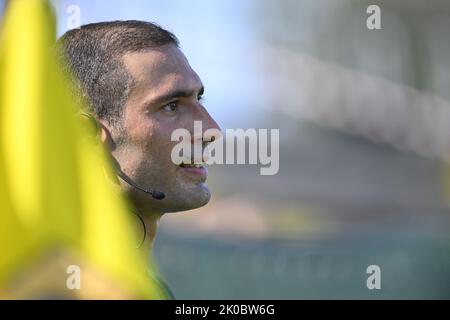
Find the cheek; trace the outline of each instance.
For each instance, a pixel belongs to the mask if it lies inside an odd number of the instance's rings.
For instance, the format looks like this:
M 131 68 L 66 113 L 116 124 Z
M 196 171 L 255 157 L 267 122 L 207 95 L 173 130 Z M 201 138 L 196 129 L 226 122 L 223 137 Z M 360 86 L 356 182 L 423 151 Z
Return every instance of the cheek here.
M 176 141 L 172 142 L 171 137 L 172 131 L 169 126 L 158 123 L 154 123 L 151 129 L 151 132 L 146 136 L 146 140 L 143 142 L 146 150 L 152 153 L 155 158 L 164 159 L 166 163 L 169 160 L 171 164 L 171 153 L 173 148 L 176 144 Z
M 171 141 L 171 136 L 174 130 L 183 126 L 178 126 L 173 123 L 173 121 L 163 121 L 163 120 L 142 115 L 133 119 L 129 118 L 127 129 L 128 129 L 130 141 L 137 150 L 138 148 L 144 157 L 148 157 L 149 155 L 163 166 L 168 166 L 172 165 L 171 157 L 171 153 L 174 146 L 180 142 L 176 141 Z
M 128 140 L 133 144 L 137 146 L 146 148 L 150 146 L 155 137 L 158 130 L 153 120 L 149 118 L 144 115 L 133 115 L 129 114 L 127 118 L 127 126 Z

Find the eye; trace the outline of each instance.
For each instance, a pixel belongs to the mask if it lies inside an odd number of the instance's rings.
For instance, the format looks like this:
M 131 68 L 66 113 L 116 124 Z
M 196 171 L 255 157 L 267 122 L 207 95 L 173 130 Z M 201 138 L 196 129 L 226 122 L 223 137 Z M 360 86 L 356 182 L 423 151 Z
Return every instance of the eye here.
M 166 105 L 162 108 L 165 112 L 172 113 L 176 113 L 178 109 L 178 107 L 177 102 L 172 102 Z

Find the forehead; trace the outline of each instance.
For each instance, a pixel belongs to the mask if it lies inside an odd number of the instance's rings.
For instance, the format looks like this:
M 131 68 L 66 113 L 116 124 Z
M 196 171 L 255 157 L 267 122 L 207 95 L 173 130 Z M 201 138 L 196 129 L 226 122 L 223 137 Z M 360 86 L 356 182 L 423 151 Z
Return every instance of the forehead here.
M 133 78 L 135 83 L 133 90 L 142 93 L 144 90 L 149 96 L 153 91 L 154 95 L 175 90 L 198 90 L 202 85 L 198 75 L 193 71 L 186 58 L 183 54 L 180 49 L 172 44 L 141 52 L 134 52 L 128 53 L 123 56 L 123 61 L 127 70 Z

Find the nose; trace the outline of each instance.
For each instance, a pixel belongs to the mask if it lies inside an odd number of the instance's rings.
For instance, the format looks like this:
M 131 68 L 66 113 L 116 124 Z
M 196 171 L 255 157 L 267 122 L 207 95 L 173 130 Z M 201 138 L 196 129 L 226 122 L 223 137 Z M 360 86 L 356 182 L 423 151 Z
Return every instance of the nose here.
M 206 121 L 207 125 L 204 126 L 203 131 L 204 129 L 203 136 L 203 144 L 207 144 L 218 139 L 222 136 L 220 127 L 217 123 L 205 109 L 207 119 Z M 204 133 L 208 131 L 212 132 L 212 129 L 217 132 L 213 132 L 214 133 L 209 135 Z
M 221 128 L 204 107 L 200 105 L 200 117 L 195 121 L 201 121 L 202 125 L 202 137 L 196 137 L 193 139 L 201 139 L 204 147 L 205 147 L 210 143 L 222 137 Z
M 200 104 L 198 104 L 195 109 L 195 112 L 192 119 L 194 124 L 193 133 L 191 136 L 191 142 L 194 148 L 193 161 L 206 161 L 204 151 L 208 145 L 214 141 L 218 140 L 222 136 L 221 129 L 215 120 L 211 116 L 205 108 Z M 196 150 L 196 146 L 201 147 Z M 200 130 L 199 123 L 201 127 Z

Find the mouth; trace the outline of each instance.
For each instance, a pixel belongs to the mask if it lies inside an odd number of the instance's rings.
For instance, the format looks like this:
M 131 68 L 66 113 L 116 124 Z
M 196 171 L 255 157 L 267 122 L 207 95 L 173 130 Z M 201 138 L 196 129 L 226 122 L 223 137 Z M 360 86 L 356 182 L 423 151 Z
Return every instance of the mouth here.
M 183 168 L 199 168 L 204 167 L 205 164 L 203 163 L 199 163 L 187 164 L 183 163 L 179 166 Z

